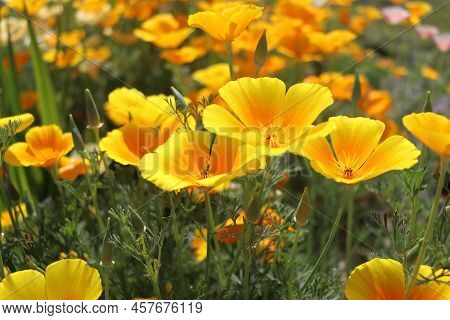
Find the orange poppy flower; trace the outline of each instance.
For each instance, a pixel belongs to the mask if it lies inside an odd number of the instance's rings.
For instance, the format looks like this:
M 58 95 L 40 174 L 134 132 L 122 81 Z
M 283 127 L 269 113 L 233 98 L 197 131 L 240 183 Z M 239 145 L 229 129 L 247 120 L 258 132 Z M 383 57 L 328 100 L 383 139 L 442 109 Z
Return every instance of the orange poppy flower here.
M 367 118 L 350 118 L 343 116 L 331 117 L 327 123 L 322 125 L 329 126 L 331 145 L 326 137 L 312 137 L 294 147 L 291 151 L 308 158 L 313 169 L 327 178 L 333 179 L 337 182 L 350 185 L 370 179 L 392 170 L 402 170 L 412 167 L 417 163 L 420 152 L 412 143 L 402 136 L 394 135 L 379 143 L 385 129 L 384 122 Z
M 16 166 L 25 166 L 48 167 L 56 163 L 65 155 L 73 149 L 74 145 L 71 133 L 63 133 L 60 127 L 56 125 L 47 125 L 49 126 L 34 127 L 27 132 L 25 136 L 26 142 L 21 142 L 15 143 L 8 148 L 5 154 L 5 161 L 10 164 Z
M 371 90 L 360 102 L 358 106 L 369 116 L 379 118 L 383 118 L 392 106 L 392 99 L 390 94 L 388 91 L 378 90 Z
M 75 158 L 71 158 L 65 156 L 60 159 L 59 164 L 58 175 L 61 180 L 70 180 L 70 181 L 74 180 L 78 177 L 86 174 L 86 170 L 90 172 L 90 163 L 87 159 Z
M 37 92 L 34 90 L 23 90 L 20 95 L 20 104 L 22 109 L 27 110 L 31 109 L 35 106 L 36 106 L 38 98 L 37 96 Z
M 263 8 L 252 4 L 243 4 L 234 6 L 216 7 L 214 11 L 206 11 L 197 13 L 189 16 L 188 23 L 190 26 L 202 29 L 212 37 L 218 40 L 225 41 L 231 41 L 238 37 L 252 21 L 261 17 Z
M 174 64 L 181 65 L 190 63 L 206 54 L 206 52 L 204 49 L 190 46 L 184 46 L 183 48 L 170 50 L 165 50 L 161 53 L 161 57 L 170 62 Z
M 406 300 L 405 277 L 403 266 L 398 262 L 391 259 L 384 259 L 376 258 L 355 268 L 348 279 L 345 288 L 345 296 L 350 300 Z M 433 270 L 430 266 L 422 265 L 416 280 L 427 282 L 424 284 L 419 284 L 412 288 L 411 292 L 410 299 L 415 300 L 450 300 L 450 278 L 449 273 L 442 269 L 438 270 Z

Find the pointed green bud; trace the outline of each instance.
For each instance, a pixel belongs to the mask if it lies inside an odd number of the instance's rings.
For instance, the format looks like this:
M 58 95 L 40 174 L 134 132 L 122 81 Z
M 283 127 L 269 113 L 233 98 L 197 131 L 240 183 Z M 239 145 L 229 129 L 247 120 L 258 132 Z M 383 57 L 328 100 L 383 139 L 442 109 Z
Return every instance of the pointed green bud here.
M 305 226 L 308 222 L 309 217 L 311 209 L 309 198 L 309 196 L 308 187 L 304 187 L 303 193 L 295 213 L 295 219 L 296 223 L 300 226 Z
M 103 125 L 95 102 L 91 94 L 89 89 L 86 89 L 85 92 L 86 103 L 87 125 L 88 128 L 97 129 L 101 128 Z
M 261 197 L 260 192 L 256 188 L 253 194 L 249 205 L 246 211 L 245 212 L 245 216 L 248 221 L 254 224 L 256 224 L 259 218 L 261 211 L 262 206 L 261 203 Z
M 74 143 L 74 144 L 76 151 L 80 152 L 84 152 L 85 151 L 85 147 L 84 142 L 82 138 L 81 134 L 76 125 L 73 119 L 73 118 L 72 114 L 69 115 L 70 123 L 70 129 Z
M 352 93 L 352 102 L 356 104 L 360 101 L 361 97 L 361 89 L 360 76 L 358 71 L 356 70 L 355 69 L 354 79 L 354 83 Z
M 267 43 L 266 30 L 264 30 L 258 42 L 255 52 L 254 59 L 254 63 L 256 64 L 257 68 L 257 74 L 259 71 L 264 65 L 266 61 L 268 53 L 268 47 Z
M 110 218 L 108 218 L 107 223 L 105 235 L 103 240 L 102 249 L 102 253 L 101 264 L 102 266 L 107 268 L 111 267 L 114 263 L 114 246 L 111 242 L 112 238 L 112 233 L 110 223 Z
M 183 96 L 175 87 L 171 86 L 170 88 L 174 96 L 177 108 L 179 108 L 182 110 L 188 110 L 188 106 Z
M 426 95 L 426 99 L 422 109 L 422 112 L 432 112 L 432 108 L 431 93 L 430 91 L 427 91 Z

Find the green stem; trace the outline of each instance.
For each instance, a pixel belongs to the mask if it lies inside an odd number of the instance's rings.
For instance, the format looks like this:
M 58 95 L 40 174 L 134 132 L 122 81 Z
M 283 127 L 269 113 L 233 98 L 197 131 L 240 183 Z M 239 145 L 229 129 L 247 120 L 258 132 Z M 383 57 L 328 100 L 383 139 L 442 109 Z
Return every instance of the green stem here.
M 182 278 L 181 279 L 180 283 L 182 288 L 184 289 L 184 277 L 182 267 L 182 239 L 181 239 L 176 210 L 174 197 L 173 193 L 169 193 L 169 198 L 173 228 L 174 235 L 176 247 L 176 255 L 177 253 L 176 261 L 178 277 Z
M 353 186 L 349 186 L 348 193 L 348 206 L 347 210 L 346 233 L 346 264 L 345 264 L 347 269 L 351 268 L 350 267 L 352 255 L 352 232 L 354 217 L 354 199 L 355 193 L 353 189 L 354 188 Z
M 416 226 L 418 214 L 418 212 L 416 204 L 416 195 L 412 195 L 414 196 L 411 196 L 411 215 L 409 231 L 408 238 L 408 244 L 410 244 L 412 242 L 416 235 Z
M 252 256 L 253 254 L 251 244 L 250 242 L 253 229 L 253 224 L 246 220 L 245 224 L 247 227 L 247 229 L 243 236 L 244 236 L 244 243 L 245 247 L 244 256 L 244 269 L 243 292 L 243 298 L 244 300 L 248 300 L 250 291 L 249 287 L 250 277 L 250 268 L 252 261 Z
M 226 44 L 227 55 L 229 67 L 231 80 L 235 80 L 236 78 L 236 76 L 234 72 L 234 65 L 232 47 L 232 42 L 230 41 L 229 40 Z
M 111 173 L 107 162 L 106 157 L 104 153 L 102 153 L 101 156 L 102 161 L 105 167 L 106 176 L 110 181 L 111 183 Z M 92 129 L 94 132 L 95 139 L 97 146 L 99 146 L 100 140 L 99 128 L 92 128 Z
M 293 291 L 294 285 L 296 281 L 294 281 L 294 274 L 293 269 L 295 261 L 295 257 L 297 250 L 300 233 L 300 228 L 297 224 L 296 228 L 296 232 L 293 245 L 290 252 L 290 261 L 287 269 L 288 281 L 287 285 L 288 291 L 288 299 L 293 299 Z
M 325 256 L 330 246 L 334 239 L 338 229 L 344 210 L 348 191 L 344 190 L 342 197 L 341 204 L 337 214 L 330 233 L 325 245 L 320 254 L 318 259 L 315 264 L 312 270 L 300 289 L 300 293 L 306 288 L 313 276 L 317 271 Z
M 4 266 L 2 254 L 3 238 L 3 230 L 1 222 L 1 218 L 0 221 L 0 283 L 5 276 L 4 270 Z
M 449 158 L 441 157 L 440 162 L 440 169 L 438 182 L 434 199 L 429 217 L 425 231 L 422 239 L 420 248 L 418 256 L 411 276 L 408 281 L 407 286 L 407 298 L 410 296 L 415 280 L 417 277 L 420 267 L 424 261 L 427 248 L 427 244 L 432 236 L 432 232 L 433 228 L 436 218 L 438 210 L 440 199 L 442 192 L 444 184 L 447 167 L 449 162 Z
M 105 267 L 104 270 L 105 289 L 105 300 L 110 300 L 110 292 L 109 287 L 110 283 L 109 274 L 109 267 Z

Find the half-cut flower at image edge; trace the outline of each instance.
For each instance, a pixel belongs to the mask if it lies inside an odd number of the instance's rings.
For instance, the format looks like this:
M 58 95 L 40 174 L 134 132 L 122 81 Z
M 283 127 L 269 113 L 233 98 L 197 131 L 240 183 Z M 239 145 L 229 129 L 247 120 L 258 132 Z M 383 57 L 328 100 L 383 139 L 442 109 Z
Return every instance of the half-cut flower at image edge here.
M 254 147 L 243 143 L 238 140 L 222 136 L 217 136 L 211 145 L 213 135 L 205 131 L 193 131 L 181 130 L 174 133 L 165 144 L 160 146 L 152 153 L 147 154 L 141 158 L 139 165 L 142 176 L 160 188 L 167 191 L 173 191 L 192 186 L 198 187 L 211 188 L 219 185 L 250 172 L 254 172 L 263 167 L 265 163 L 263 158 Z
M 312 135 L 291 149 L 292 152 L 308 158 L 313 169 L 327 178 L 333 179 L 337 182 L 350 185 L 373 178 L 389 171 L 408 169 L 417 163 L 420 152 L 410 141 L 400 135 L 394 135 L 381 142 L 381 138 L 385 129 L 385 123 L 367 118 L 351 118 L 343 116 L 329 118 L 326 126 L 330 126 L 330 143 L 327 137 Z
M 71 133 L 63 133 L 60 127 L 56 125 L 47 125 L 49 126 L 33 127 L 26 133 L 25 138 L 26 142 L 21 142 L 15 143 L 9 147 L 5 154 L 5 161 L 9 164 L 16 166 L 25 166 L 48 167 L 58 162 L 61 158 L 72 150 L 74 145 Z
M 208 106 L 205 110 L 203 116 L 203 122 L 206 129 L 219 135 L 232 137 L 257 147 L 262 154 L 274 156 L 285 152 L 294 144 L 303 138 L 321 112 L 333 103 L 333 99 L 329 89 L 318 84 L 302 83 L 294 85 L 286 93 L 286 86 L 281 80 L 274 78 L 250 78 L 246 77 L 235 81 L 230 81 L 219 90 L 219 94 L 225 103 L 225 106 L 214 104 Z
M 102 288 L 101 279 L 98 271 L 88 265 L 85 261 L 78 259 L 67 259 L 52 263 L 46 268 L 45 275 L 35 270 L 25 270 L 12 273 L 5 277 L 0 283 L 0 300 L 95 300 L 99 298 L 102 292 Z
M 403 266 L 397 261 L 390 259 L 384 259 L 377 258 L 360 265 L 354 269 L 347 281 L 345 288 L 345 295 L 348 300 L 402 300 L 406 299 L 405 276 Z M 418 285 L 414 286 L 411 291 L 409 298 L 413 300 L 450 300 L 450 271 L 442 269 L 437 270 L 425 265 L 421 265 L 417 279 Z
M 13 133 L 7 133 L 10 134 L 14 134 L 22 132 L 24 130 L 31 125 L 34 121 L 34 117 L 33 115 L 29 113 L 24 113 L 26 114 L 22 114 L 14 116 L 8 117 L 0 118 L 0 129 L 2 130 L 6 130 L 11 124 L 16 126 L 15 128 L 15 132 Z

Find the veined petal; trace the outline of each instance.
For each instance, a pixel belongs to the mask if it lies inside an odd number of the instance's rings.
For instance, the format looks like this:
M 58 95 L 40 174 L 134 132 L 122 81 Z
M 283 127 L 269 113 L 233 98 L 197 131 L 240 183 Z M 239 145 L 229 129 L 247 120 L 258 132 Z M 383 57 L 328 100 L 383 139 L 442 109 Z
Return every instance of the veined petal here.
M 345 288 L 345 294 L 348 300 L 400 300 L 405 299 L 406 295 L 405 294 L 404 273 L 402 265 L 394 260 L 376 258 L 355 268 L 348 279 Z
M 99 144 L 100 150 L 105 152 L 111 159 L 123 165 L 132 165 L 137 166 L 139 163 L 139 156 L 130 150 L 125 142 L 122 131 L 120 129 L 116 129 L 108 133 L 106 137 L 102 138 Z
M 44 275 L 36 271 L 32 270 L 24 270 L 7 275 L 0 283 L 0 300 L 46 300 L 46 284 Z
M 410 141 L 403 137 L 398 135 L 395 135 L 388 138 L 376 147 L 374 151 L 363 165 L 358 174 L 363 175 L 370 172 L 370 174 L 365 178 L 369 179 L 392 170 L 401 170 L 410 168 L 416 164 L 420 155 L 420 152 Z
M 188 21 L 188 25 L 194 27 L 201 29 L 217 40 L 228 40 L 228 32 L 230 23 L 225 17 L 220 14 L 216 12 L 210 11 L 205 12 L 200 12 L 189 16 Z
M 441 269 L 433 271 L 433 268 L 425 265 L 422 265 L 419 270 L 419 273 L 417 277 L 417 281 L 426 281 L 426 283 L 417 285 L 411 289 L 410 299 L 415 300 L 450 300 L 450 278 L 448 270 Z M 438 281 L 433 280 L 437 279 Z
M 10 164 L 14 166 L 30 166 L 39 165 L 44 163 L 38 159 L 32 154 L 28 151 L 28 144 L 23 142 L 18 142 L 10 146 L 5 153 L 4 159 L 6 163 Z
M 51 300 L 95 300 L 99 298 L 103 290 L 99 273 L 97 270 L 91 267 L 84 261 L 80 259 L 66 259 L 51 264 L 47 267 L 45 276 L 47 287 L 47 297 Z

